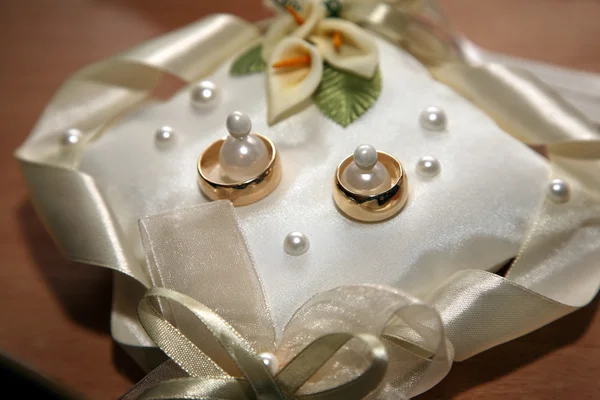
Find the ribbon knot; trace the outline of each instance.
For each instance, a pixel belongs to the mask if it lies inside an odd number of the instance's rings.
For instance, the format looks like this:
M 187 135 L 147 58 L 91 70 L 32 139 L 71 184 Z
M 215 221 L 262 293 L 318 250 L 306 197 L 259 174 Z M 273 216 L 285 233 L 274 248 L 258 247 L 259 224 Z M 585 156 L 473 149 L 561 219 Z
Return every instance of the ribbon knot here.
M 188 296 L 165 288 L 151 288 L 138 305 L 138 314 L 143 327 L 158 346 L 188 374 L 189 378 L 167 381 L 159 384 L 144 393 L 141 399 L 180 399 L 184 393 L 187 399 L 225 399 L 296 400 L 362 399 L 378 387 L 386 374 L 388 359 L 386 347 L 380 339 L 369 333 L 331 333 L 314 340 L 273 376 L 249 343 L 228 323 L 212 310 Z M 299 389 L 336 353 L 351 340 L 359 341 L 367 350 L 369 365 L 359 376 L 347 382 L 322 392 L 309 394 L 299 394 Z M 167 300 L 171 305 L 175 304 L 192 313 L 196 320 L 207 333 L 205 345 L 212 341 L 216 342 L 241 372 L 242 377 L 235 377 L 225 372 L 227 362 L 221 366 L 187 338 L 180 330 L 164 318 L 158 299 Z
M 422 304 L 398 303 L 398 296 L 404 296 L 388 288 L 364 285 L 341 287 L 315 296 L 298 311 L 287 326 L 278 350 L 286 361 L 286 349 L 291 358 L 274 376 L 262 361 L 250 343 L 214 311 L 188 296 L 166 288 L 151 288 L 139 303 L 138 314 L 145 331 L 165 353 L 187 373 L 188 377 L 164 381 L 144 392 L 140 399 L 148 400 L 169 399 L 240 400 L 244 399 L 311 400 L 329 400 L 338 399 L 357 400 L 365 398 L 398 399 L 423 391 L 437 383 L 449 371 L 453 352 L 443 336 L 443 330 L 425 317 L 432 309 Z M 362 300 L 366 298 L 386 309 L 384 327 L 379 337 L 371 332 L 335 332 L 333 325 L 323 324 L 323 320 L 348 322 L 341 320 L 338 311 L 344 309 L 344 316 L 352 315 L 353 304 L 347 299 Z M 195 343 L 165 317 L 163 310 L 177 306 L 194 317 L 188 325 L 194 332 L 202 332 Z M 302 391 L 304 386 L 310 386 L 310 379 L 318 375 L 320 379 L 312 383 L 314 391 Z M 427 351 L 427 343 L 438 343 L 433 352 Z M 305 346 L 301 343 L 316 335 L 320 335 Z M 363 310 L 363 317 L 368 316 L 368 310 Z M 376 330 L 378 324 L 369 324 Z M 406 342 L 412 347 L 408 352 Z M 294 350 L 303 347 L 298 353 Z M 338 361 L 336 355 L 342 355 Z

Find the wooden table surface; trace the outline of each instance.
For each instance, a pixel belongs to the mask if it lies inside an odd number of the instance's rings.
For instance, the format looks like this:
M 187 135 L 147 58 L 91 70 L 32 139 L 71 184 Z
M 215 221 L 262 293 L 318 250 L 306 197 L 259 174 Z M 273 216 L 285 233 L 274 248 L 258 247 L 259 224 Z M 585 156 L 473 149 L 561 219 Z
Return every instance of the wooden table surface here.
M 111 339 L 109 329 L 111 293 L 111 274 L 104 269 L 68 262 L 62 258 L 32 210 L 12 152 L 27 136 L 44 107 L 60 84 L 73 72 L 88 64 L 214 12 L 231 12 L 254 21 L 267 15 L 259 0 L 1 0 L 0 5 L 0 120 L 4 124 L 0 160 L 3 172 L 0 176 L 0 248 L 3 265 L 0 269 L 0 350 L 25 363 L 90 399 L 116 398 L 143 375 Z M 420 399 L 583 399 L 600 398 L 600 317 L 597 301 L 571 315 L 531 334 L 454 365 L 448 377 Z M 442 4 L 451 20 L 475 42 L 489 49 L 600 73 L 600 1 L 578 0 L 446 0 Z

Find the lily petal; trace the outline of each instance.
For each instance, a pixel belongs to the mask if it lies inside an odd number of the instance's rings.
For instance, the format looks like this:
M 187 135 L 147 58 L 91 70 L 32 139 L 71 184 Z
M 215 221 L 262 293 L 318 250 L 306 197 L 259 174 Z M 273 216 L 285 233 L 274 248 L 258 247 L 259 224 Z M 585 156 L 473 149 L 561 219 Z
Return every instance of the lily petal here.
M 297 38 L 286 38 L 280 42 L 273 52 L 267 71 L 268 113 L 268 123 L 273 124 L 299 107 L 312 95 L 319 85 L 322 77 L 323 69 L 323 62 L 316 48 L 305 41 Z
M 286 13 L 277 18 L 271 25 L 265 34 L 262 49 L 262 57 L 265 62 L 269 61 L 275 48 L 282 39 L 288 36 L 300 38 L 304 39 L 312 33 L 318 22 L 325 18 L 327 11 L 325 6 L 318 0 L 310 0 L 303 3 L 303 8 L 299 13 L 305 21 L 299 26 L 292 16 Z
M 317 47 L 320 53 L 326 61 L 336 68 L 355 74 L 368 79 L 372 78 L 376 71 L 379 60 L 378 50 L 374 39 L 365 31 L 353 23 L 344 20 L 329 18 L 319 22 L 316 28 L 315 34 L 309 38 Z M 334 41 L 334 35 L 341 39 L 341 47 L 336 47 L 337 37 Z

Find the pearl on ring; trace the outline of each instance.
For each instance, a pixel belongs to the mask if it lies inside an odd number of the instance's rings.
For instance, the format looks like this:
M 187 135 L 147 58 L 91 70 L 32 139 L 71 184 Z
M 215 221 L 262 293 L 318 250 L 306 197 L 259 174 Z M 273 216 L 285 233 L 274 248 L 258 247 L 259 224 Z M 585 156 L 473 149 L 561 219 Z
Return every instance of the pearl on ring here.
M 362 144 L 355 149 L 353 156 L 353 161 L 343 172 L 341 178 L 341 182 L 345 187 L 353 192 L 368 195 L 379 194 L 391 188 L 391 178 L 389 173 L 385 166 L 378 160 L 378 154 L 376 149 L 372 145 Z
M 62 144 L 68 146 L 75 145 L 79 143 L 82 137 L 82 133 L 79 129 L 71 128 L 66 131 L 62 134 L 61 140 Z
M 219 163 L 225 178 L 234 182 L 243 182 L 254 178 L 259 175 L 268 167 L 270 160 L 269 153 L 265 144 L 257 135 L 250 133 L 252 125 L 250 119 L 246 114 L 237 111 L 227 116 L 226 125 L 230 135 L 227 138 L 223 143 L 219 152 Z
M 284 249 L 287 254 L 294 256 L 299 256 L 307 252 L 310 246 L 309 238 L 304 233 L 298 232 L 292 232 L 285 236 L 284 243 Z
M 358 167 L 362 169 L 369 170 L 373 168 L 376 164 L 378 159 L 378 155 L 376 150 L 372 145 L 363 144 L 358 146 L 355 150 L 353 154 L 354 161 Z
M 558 203 L 563 203 L 567 202 L 570 198 L 570 188 L 569 184 L 565 181 L 561 179 L 553 179 L 548 186 L 548 190 L 547 192 L 548 196 L 553 202 Z
M 338 166 L 335 171 L 333 186 L 333 199 L 335 204 L 340 211 L 351 219 L 362 222 L 377 222 L 387 220 L 400 212 L 405 205 L 408 197 L 408 185 L 407 174 L 401 163 L 394 156 L 382 151 L 377 151 L 377 162 L 371 170 L 361 169 L 357 164 L 354 154 L 345 157 Z
M 422 176 L 427 177 L 432 177 L 436 176 L 440 173 L 441 169 L 441 165 L 439 161 L 435 157 L 431 156 L 422 156 L 417 163 L 416 171 Z
M 433 131 L 442 131 L 446 129 L 447 123 L 447 117 L 445 112 L 441 108 L 434 106 L 429 106 L 421 113 L 420 118 L 420 123 L 422 127 L 428 130 Z
M 192 89 L 190 93 L 191 101 L 192 105 L 197 108 L 202 108 L 214 102 L 214 101 L 218 96 L 219 92 L 217 86 L 213 82 L 209 81 L 201 81 L 195 85 Z
M 264 352 L 259 354 L 259 357 L 261 360 L 273 375 L 275 375 L 278 371 L 279 367 L 279 363 L 277 357 L 272 353 L 268 352 Z
M 241 139 L 248 135 L 252 128 L 252 124 L 249 116 L 245 114 L 238 111 L 236 111 L 228 115 L 226 122 L 227 129 L 231 136 L 237 139 Z
M 157 142 L 167 142 L 173 139 L 175 134 L 174 129 L 169 126 L 164 126 L 160 128 L 155 132 L 155 138 Z

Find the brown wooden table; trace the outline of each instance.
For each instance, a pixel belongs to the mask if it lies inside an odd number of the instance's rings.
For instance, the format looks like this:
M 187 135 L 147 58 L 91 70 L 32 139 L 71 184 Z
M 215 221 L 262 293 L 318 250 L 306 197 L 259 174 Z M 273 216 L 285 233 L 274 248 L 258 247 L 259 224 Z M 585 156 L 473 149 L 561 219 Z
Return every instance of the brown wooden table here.
M 60 256 L 31 207 L 12 153 L 28 134 L 42 110 L 60 84 L 78 68 L 211 13 L 231 12 L 255 21 L 267 15 L 257 0 L 0 0 L 0 120 L 3 124 L 0 163 L 2 170 L 0 177 L 0 253 L 3 265 L 0 269 L 0 351 L 5 352 L 91 399 L 116 398 L 143 374 L 111 340 L 109 329 L 111 293 L 111 274 L 104 269 L 67 262 Z M 600 314 L 595 303 L 536 332 L 455 365 L 446 379 L 421 399 L 583 399 L 600 398 Z M 489 49 L 600 73 L 600 2 L 577 0 L 443 0 L 443 5 L 450 19 L 475 42 Z

